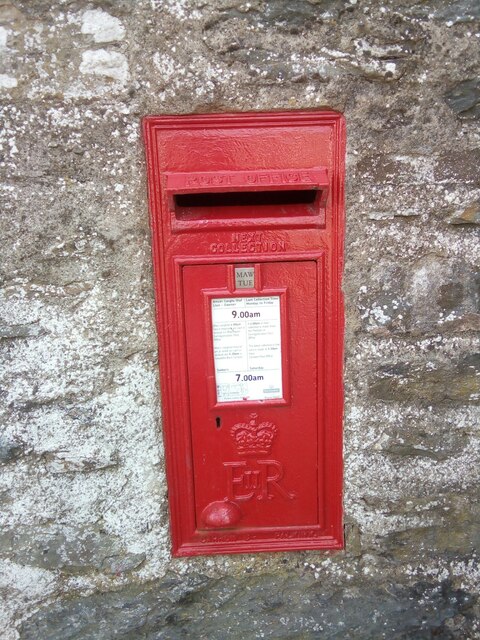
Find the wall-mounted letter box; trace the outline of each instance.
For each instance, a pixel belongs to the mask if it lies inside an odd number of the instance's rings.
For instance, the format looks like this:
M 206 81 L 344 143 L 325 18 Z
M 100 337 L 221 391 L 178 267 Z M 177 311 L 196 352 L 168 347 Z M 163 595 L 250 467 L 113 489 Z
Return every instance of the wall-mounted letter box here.
M 144 119 L 160 355 L 162 400 L 173 549 L 176 556 L 295 549 L 337 549 L 342 547 L 341 458 L 343 308 L 341 290 L 343 231 L 345 138 L 343 116 L 334 112 L 299 112 L 148 117 Z

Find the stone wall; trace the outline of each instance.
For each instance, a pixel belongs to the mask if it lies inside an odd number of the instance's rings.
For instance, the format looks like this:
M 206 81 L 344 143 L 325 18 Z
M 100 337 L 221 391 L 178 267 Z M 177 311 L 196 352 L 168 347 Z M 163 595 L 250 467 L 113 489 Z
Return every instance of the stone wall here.
M 2 636 L 6 640 L 234 638 L 480 638 L 478 591 L 478 377 L 478 298 L 479 150 L 480 85 L 478 81 L 480 3 L 475 0 L 209 0 L 0 0 L 0 168 L 2 180 L 0 296 L 1 400 L 0 453 Z M 346 267 L 345 553 L 306 552 L 172 560 L 169 553 L 168 518 L 162 448 L 145 169 L 139 119 L 146 114 L 321 108 L 344 111 L 348 127 L 348 165 Z

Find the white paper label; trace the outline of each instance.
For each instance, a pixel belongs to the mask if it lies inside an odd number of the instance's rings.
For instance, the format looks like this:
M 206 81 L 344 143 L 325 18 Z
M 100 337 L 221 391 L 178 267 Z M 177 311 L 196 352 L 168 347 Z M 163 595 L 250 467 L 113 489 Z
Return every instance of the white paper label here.
M 237 289 L 254 288 L 255 274 L 254 267 L 236 267 L 234 271 L 235 273 L 235 288 Z
M 223 298 L 212 299 L 212 319 L 217 402 L 224 402 L 278 399 L 283 397 L 282 380 L 280 303 L 279 296 Z

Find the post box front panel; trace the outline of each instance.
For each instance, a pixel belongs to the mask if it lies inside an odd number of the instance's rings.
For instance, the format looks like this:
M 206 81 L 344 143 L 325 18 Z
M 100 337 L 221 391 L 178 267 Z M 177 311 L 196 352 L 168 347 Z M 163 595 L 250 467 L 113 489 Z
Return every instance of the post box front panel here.
M 326 111 L 244 114 L 223 114 L 149 117 L 144 119 L 154 268 L 164 430 L 173 553 L 178 556 L 297 549 L 337 549 L 343 546 L 342 513 L 342 368 L 343 306 L 341 290 L 345 135 L 342 115 Z
M 258 287 L 245 296 L 245 290 L 231 289 L 229 274 L 232 264 L 184 266 L 185 322 L 186 328 L 197 533 L 206 538 L 215 529 L 228 529 L 229 537 L 250 528 L 259 533 L 266 527 L 317 526 L 322 505 L 319 494 L 317 425 L 318 405 L 317 372 L 318 351 L 322 351 L 317 332 L 317 264 L 313 261 L 276 263 L 257 264 Z M 215 337 L 222 332 L 221 348 L 231 361 L 238 364 L 238 371 L 228 371 L 219 384 L 214 364 Z M 216 528 L 210 522 L 216 507 L 221 511 L 224 505 L 232 505 L 236 521 Z M 221 328 L 213 322 L 215 301 L 230 311 L 221 315 Z M 279 363 L 288 376 L 289 384 L 278 378 Z M 225 397 L 224 384 L 229 377 L 229 396 Z M 238 398 L 238 388 L 247 392 L 244 398 Z M 276 385 L 273 399 L 270 393 L 272 381 Z M 305 332 L 305 326 L 312 327 L 313 331 Z

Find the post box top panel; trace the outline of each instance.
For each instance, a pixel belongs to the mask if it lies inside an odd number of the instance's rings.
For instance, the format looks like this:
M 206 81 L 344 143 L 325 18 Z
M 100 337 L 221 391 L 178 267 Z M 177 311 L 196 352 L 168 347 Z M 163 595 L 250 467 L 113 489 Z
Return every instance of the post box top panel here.
M 231 227 L 325 227 L 332 210 L 331 203 L 341 191 L 343 147 L 343 116 L 335 112 L 294 112 L 173 116 L 149 116 L 143 119 L 150 176 L 150 196 L 153 210 L 161 215 L 165 232 L 222 230 Z

